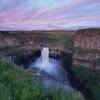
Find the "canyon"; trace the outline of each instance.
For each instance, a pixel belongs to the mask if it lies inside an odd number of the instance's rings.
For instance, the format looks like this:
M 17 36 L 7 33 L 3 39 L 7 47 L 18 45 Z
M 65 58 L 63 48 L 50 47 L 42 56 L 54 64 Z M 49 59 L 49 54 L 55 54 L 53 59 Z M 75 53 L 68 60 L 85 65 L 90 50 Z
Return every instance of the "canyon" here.
M 43 47 L 48 47 L 49 49 L 49 57 L 62 62 L 62 65 L 59 67 L 62 67 L 67 74 L 68 81 L 69 81 L 71 86 L 77 91 L 81 91 L 81 92 L 84 96 L 86 98 L 89 100 L 98 100 L 100 91 L 99 86 L 100 88 L 100 29 L 95 29 L 91 28 L 93 29 L 83 29 L 75 31 L 60 30 L 46 31 L 0 31 L 0 60 L 6 61 L 7 62 L 12 66 L 15 68 L 22 69 L 26 72 L 26 70 L 33 74 L 34 73 L 36 80 L 40 81 L 42 79 L 44 83 L 46 82 L 47 84 L 51 82 L 53 85 L 55 87 L 60 85 L 61 87 L 62 90 L 66 90 L 65 89 L 66 82 L 64 81 L 65 85 L 61 85 L 62 84 L 57 85 L 59 82 L 47 80 L 53 78 L 51 77 L 50 77 L 44 73 L 38 73 L 36 69 L 33 70 L 31 64 L 34 68 L 35 66 L 35 61 L 37 62 L 38 59 L 41 55 L 41 51 Z M 47 70 L 49 70 L 49 68 L 52 68 L 51 63 L 50 66 L 46 66 Z M 41 65 L 39 62 L 37 63 Z M 12 74 L 11 72 L 11 76 L 12 78 Z M 6 68 L 5 71 L 7 71 Z M 44 52 L 43 55 L 45 54 Z M 92 97 L 90 96 L 93 95 Z
M 77 67 L 84 67 L 94 69 L 99 69 L 100 71 L 100 29 L 80 29 L 82 30 L 74 31 L 66 31 L 61 30 L 47 31 L 1 31 L 0 34 L 0 55 L 6 55 L 11 52 L 13 51 L 14 52 L 18 51 L 21 52 L 25 52 L 29 53 L 33 52 L 37 50 L 40 50 L 42 46 L 47 45 L 50 49 L 50 54 L 53 55 L 61 55 L 62 52 L 64 52 L 72 54 L 73 60 L 73 65 L 75 65 Z M 71 48 L 68 47 L 72 46 L 71 47 Z

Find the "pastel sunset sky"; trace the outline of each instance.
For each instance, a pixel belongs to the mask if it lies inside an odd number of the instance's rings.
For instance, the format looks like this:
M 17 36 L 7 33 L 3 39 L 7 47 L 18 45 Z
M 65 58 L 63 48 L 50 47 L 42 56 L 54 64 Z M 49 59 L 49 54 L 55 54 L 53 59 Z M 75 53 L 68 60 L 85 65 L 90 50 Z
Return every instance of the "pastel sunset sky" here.
M 0 0 L 0 30 L 40 30 L 63 29 L 67 30 L 68 29 L 76 29 L 93 27 L 100 28 L 100 0 Z

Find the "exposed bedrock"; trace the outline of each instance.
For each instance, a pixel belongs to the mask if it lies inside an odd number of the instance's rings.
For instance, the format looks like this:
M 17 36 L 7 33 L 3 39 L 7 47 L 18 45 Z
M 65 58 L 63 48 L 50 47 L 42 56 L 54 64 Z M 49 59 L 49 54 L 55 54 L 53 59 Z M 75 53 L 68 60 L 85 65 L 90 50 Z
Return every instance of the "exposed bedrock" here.
M 63 48 L 62 49 L 62 45 L 60 46 L 56 45 L 61 43 L 59 39 L 59 35 L 57 38 L 55 34 L 60 34 L 58 30 L 58 32 L 54 31 L 14 31 L 16 32 L 12 31 L 13 32 L 7 31 L 6 32 L 4 31 L 2 32 L 0 32 L 0 54 L 6 54 L 13 51 L 17 51 L 17 52 L 19 51 L 26 52 L 30 53 L 34 51 L 39 50 L 46 44 L 48 47 L 49 45 L 50 50 L 50 54 L 55 55 L 60 55 L 58 54 L 62 52 L 59 51 L 71 52 L 69 51 L 67 50 L 69 49 Z M 64 32 L 62 33 L 66 32 L 65 33 L 68 31 L 60 31 L 61 33 Z M 62 37 L 61 39 L 63 39 Z
M 73 58 L 74 60 L 73 62 L 75 66 L 82 66 L 91 68 L 95 69 L 99 69 L 100 71 L 100 29 L 82 29 L 84 30 L 80 30 L 76 32 L 75 37 L 74 47 L 75 47 Z
M 50 37 L 51 36 L 44 31 L 37 31 L 39 32 L 35 31 L 37 32 L 33 31 L 35 32 L 31 31 L 27 32 L 23 31 L 19 31 L 17 32 L 0 32 L 0 47 L 14 46 L 18 46 L 22 47 L 25 46 L 23 47 L 28 46 L 32 46 L 36 47 L 33 45 L 38 44 L 40 44 L 48 42 L 52 42 L 54 39 Z

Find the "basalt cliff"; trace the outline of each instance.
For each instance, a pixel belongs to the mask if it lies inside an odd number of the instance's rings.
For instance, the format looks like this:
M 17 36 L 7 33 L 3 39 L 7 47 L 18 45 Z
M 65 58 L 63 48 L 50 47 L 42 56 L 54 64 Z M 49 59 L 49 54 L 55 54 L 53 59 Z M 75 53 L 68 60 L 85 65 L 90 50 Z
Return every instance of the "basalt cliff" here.
M 64 43 L 67 36 L 67 34 L 74 33 L 74 31 L 65 31 L 61 30 L 57 31 L 58 30 L 50 31 L 40 31 L 42 30 L 38 31 L 37 30 L 35 31 L 1 31 L 0 34 L 0 54 L 3 54 L 8 53 L 14 51 L 29 52 L 36 50 L 41 49 L 41 47 L 46 45 L 47 47 L 48 45 L 51 51 L 50 53 L 59 53 L 59 50 L 62 50 L 67 51 L 67 49 L 62 47 L 62 44 L 64 44 L 63 41 Z
M 73 57 L 74 61 L 73 62 L 75 66 L 88 67 L 86 68 L 100 69 L 100 29 L 81 29 L 83 30 L 78 30 L 75 35 L 74 46 L 74 53 Z

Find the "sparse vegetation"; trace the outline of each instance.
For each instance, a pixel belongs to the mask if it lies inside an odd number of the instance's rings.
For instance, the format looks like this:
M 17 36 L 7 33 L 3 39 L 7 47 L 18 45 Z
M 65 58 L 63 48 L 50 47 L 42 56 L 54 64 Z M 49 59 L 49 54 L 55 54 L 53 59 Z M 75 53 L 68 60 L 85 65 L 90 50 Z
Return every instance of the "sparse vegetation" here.
M 54 40 L 53 44 L 50 45 L 54 46 L 59 47 L 67 49 L 71 51 L 73 50 L 74 42 L 74 36 L 75 32 L 73 31 L 69 31 L 67 32 L 66 30 L 65 32 L 59 33 L 55 33 L 51 36 L 54 37 L 55 37 L 55 42 Z

